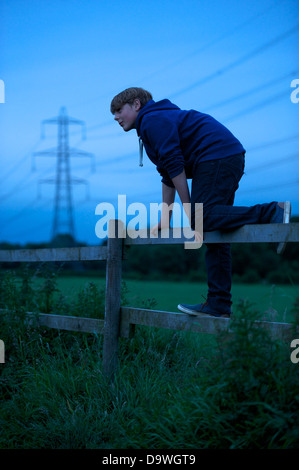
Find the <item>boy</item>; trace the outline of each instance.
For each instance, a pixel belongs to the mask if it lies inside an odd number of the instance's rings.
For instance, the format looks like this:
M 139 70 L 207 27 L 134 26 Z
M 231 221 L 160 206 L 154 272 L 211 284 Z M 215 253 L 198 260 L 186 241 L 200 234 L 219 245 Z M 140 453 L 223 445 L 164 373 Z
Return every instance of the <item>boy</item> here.
M 121 125 L 125 132 L 135 129 L 146 150 L 148 156 L 155 165 L 162 178 L 162 200 L 169 206 L 174 202 L 176 190 L 183 205 L 191 203 L 191 213 L 187 213 L 192 230 L 195 225 L 195 203 L 203 203 L 203 225 L 204 231 L 235 229 L 246 224 L 269 223 L 288 223 L 290 219 L 290 202 L 271 202 L 248 207 L 233 207 L 235 193 L 244 171 L 244 162 L 245 150 L 242 145 L 229 130 L 209 115 L 194 110 L 184 111 L 166 99 L 158 102 L 153 101 L 151 93 L 141 88 L 133 87 L 125 90 L 114 97 L 111 103 L 111 111 L 116 121 Z M 216 317 L 231 317 L 231 253 L 229 244 L 206 244 L 206 263 L 208 282 L 208 293 L 206 302 L 195 305 L 178 304 L 178 310 L 193 315 L 208 315 Z M 169 227 L 171 212 L 165 214 L 162 210 L 161 219 L 153 231 Z M 192 187 L 190 196 L 187 179 L 192 178 Z M 282 253 L 285 244 L 278 245 L 278 252 Z

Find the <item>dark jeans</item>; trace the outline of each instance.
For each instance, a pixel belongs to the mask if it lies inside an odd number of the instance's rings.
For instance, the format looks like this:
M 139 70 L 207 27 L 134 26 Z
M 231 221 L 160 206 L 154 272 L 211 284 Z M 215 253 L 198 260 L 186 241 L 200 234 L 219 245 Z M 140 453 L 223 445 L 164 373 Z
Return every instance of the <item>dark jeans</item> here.
M 231 157 L 199 163 L 194 171 L 192 180 L 191 201 L 191 226 L 194 230 L 194 202 L 203 203 L 203 231 L 224 230 L 232 230 L 246 224 L 268 223 L 275 210 L 277 202 L 260 204 L 249 207 L 239 206 L 233 206 L 235 193 L 239 186 L 239 182 L 244 172 L 244 154 L 239 154 Z M 208 301 L 211 308 L 225 313 L 230 312 L 231 303 L 231 255 L 230 244 L 207 244 L 205 257 L 208 281 Z

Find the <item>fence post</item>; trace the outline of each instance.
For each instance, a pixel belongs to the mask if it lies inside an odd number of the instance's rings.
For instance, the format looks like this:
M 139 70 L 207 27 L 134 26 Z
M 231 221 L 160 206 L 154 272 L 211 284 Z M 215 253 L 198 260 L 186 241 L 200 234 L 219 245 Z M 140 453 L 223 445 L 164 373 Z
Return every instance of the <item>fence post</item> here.
M 120 328 L 120 315 L 121 293 L 122 260 L 123 242 L 123 223 L 119 220 L 109 220 L 107 257 L 106 272 L 105 314 L 103 352 L 103 373 L 111 379 L 117 368 L 118 356 L 118 343 Z

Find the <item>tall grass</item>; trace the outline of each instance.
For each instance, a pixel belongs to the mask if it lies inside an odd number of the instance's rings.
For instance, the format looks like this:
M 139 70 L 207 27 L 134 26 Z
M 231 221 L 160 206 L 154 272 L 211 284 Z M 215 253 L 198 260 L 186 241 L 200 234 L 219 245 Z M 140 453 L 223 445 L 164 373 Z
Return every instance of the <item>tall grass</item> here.
M 5 341 L 6 363 L 0 365 L 0 448 L 44 448 L 145 449 L 293 448 L 299 448 L 299 365 L 291 363 L 289 346 L 273 340 L 266 331 L 254 328 L 254 322 L 260 316 L 244 301 L 238 305 L 238 313 L 231 321 L 231 333 L 212 336 L 139 327 L 131 340 L 120 339 L 119 369 L 113 384 L 108 384 L 102 373 L 102 336 L 53 330 L 38 326 L 36 321 L 26 315 L 26 309 L 37 312 L 41 304 L 53 312 L 60 306 L 68 306 L 56 290 L 55 276 L 48 272 L 37 293 L 33 288 L 33 283 L 26 273 L 20 283 L 14 275 L 6 275 L 1 280 L 0 287 L 2 311 L 0 337 Z M 103 296 L 96 286 L 87 286 L 73 301 L 71 308 L 92 310 L 97 315 L 97 304 Z M 126 300 L 126 293 L 123 289 L 123 304 Z M 44 282 L 50 277 L 53 282 Z

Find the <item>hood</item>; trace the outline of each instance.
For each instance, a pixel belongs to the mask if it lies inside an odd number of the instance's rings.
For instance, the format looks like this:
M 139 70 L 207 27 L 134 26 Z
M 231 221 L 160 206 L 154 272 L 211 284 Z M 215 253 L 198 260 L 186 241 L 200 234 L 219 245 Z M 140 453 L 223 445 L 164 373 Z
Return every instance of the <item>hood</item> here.
M 143 118 L 146 114 L 159 111 L 172 110 L 180 110 L 180 108 L 169 100 L 165 99 L 157 102 L 153 101 L 155 100 L 150 100 L 140 111 L 138 114 L 136 121 L 136 128 L 138 136 L 140 135 L 140 129 L 141 123 Z
M 143 118 L 146 114 L 158 111 L 173 110 L 180 110 L 180 108 L 167 99 L 163 99 L 163 100 L 156 102 L 154 100 L 150 100 L 139 112 L 136 120 L 136 128 L 137 134 L 139 138 L 139 166 L 143 167 L 143 144 L 142 140 L 140 136 L 140 129 L 141 123 Z

